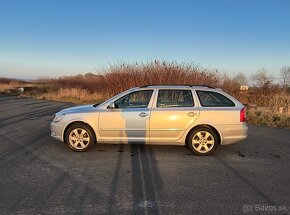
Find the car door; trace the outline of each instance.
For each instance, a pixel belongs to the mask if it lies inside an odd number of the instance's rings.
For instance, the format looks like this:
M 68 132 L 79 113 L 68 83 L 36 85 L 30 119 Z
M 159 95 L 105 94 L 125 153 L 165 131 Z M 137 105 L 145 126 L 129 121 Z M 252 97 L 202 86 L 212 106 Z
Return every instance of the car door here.
M 176 142 L 181 138 L 184 133 L 195 121 L 199 115 L 199 108 L 195 104 L 193 94 L 191 89 L 159 89 L 158 92 L 157 98 L 154 102 L 153 106 L 151 110 L 150 125 L 150 142 L 157 142 L 161 143 Z
M 107 109 L 103 110 L 100 114 L 99 119 L 99 125 L 100 137 L 102 141 L 113 142 L 126 143 L 130 142 L 143 143 L 149 141 L 149 130 L 150 108 L 152 105 L 151 99 L 153 94 L 153 89 L 149 90 L 141 90 L 130 93 L 116 100 L 112 103 L 113 107 L 108 106 Z

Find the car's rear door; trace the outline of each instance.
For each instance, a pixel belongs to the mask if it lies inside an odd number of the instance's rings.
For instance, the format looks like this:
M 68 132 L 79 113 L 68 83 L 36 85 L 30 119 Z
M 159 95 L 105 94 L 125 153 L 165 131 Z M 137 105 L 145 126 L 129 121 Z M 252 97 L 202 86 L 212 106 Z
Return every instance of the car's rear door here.
M 199 115 L 199 108 L 195 105 L 195 101 L 192 90 L 189 88 L 184 89 L 159 89 L 151 110 L 150 125 L 150 142 L 163 143 L 177 142 L 181 138 L 184 133 L 195 121 Z

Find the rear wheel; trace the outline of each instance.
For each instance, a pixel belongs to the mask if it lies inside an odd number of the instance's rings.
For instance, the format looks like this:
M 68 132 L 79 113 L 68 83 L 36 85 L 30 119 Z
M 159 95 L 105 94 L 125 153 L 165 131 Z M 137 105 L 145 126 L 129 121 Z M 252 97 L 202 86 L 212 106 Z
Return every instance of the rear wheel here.
M 65 139 L 66 143 L 68 143 L 69 147 L 75 151 L 79 151 L 78 152 L 82 151 L 86 151 L 92 147 L 95 144 L 96 140 L 94 133 L 94 132 L 91 127 L 83 123 L 76 123 L 74 124 L 68 128 L 67 132 L 66 130 Z
M 190 133 L 186 143 L 188 148 L 194 153 L 198 155 L 209 155 L 213 153 L 216 149 L 218 145 L 218 137 L 216 133 L 211 129 L 207 127 L 201 127 L 196 129 L 195 129 Z

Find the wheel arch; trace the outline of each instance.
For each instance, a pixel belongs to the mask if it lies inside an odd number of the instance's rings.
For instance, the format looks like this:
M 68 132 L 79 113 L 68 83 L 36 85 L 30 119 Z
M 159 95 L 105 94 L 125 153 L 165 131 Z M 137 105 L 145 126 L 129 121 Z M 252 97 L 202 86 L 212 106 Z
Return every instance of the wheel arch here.
M 207 124 L 202 124 L 195 126 L 189 130 L 189 131 L 186 136 L 186 139 L 185 139 L 187 143 L 190 133 L 194 130 L 200 128 L 205 127 L 209 128 L 215 132 L 218 138 L 218 144 L 221 145 L 222 139 L 222 137 L 220 133 L 214 126 Z
M 69 128 L 70 127 L 74 124 L 83 124 L 90 127 L 92 129 L 93 133 L 94 136 L 96 141 L 97 141 L 97 136 L 95 131 L 91 125 L 83 121 L 77 120 L 78 121 L 73 121 L 71 122 L 67 125 L 66 126 L 64 130 L 62 135 L 63 141 L 64 142 L 66 141 L 65 138 L 66 133 Z

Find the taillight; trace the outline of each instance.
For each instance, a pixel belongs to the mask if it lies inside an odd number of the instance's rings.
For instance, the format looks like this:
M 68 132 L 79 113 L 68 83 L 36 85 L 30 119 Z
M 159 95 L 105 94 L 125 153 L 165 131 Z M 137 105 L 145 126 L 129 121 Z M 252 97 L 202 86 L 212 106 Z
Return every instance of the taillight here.
M 245 122 L 246 120 L 246 113 L 245 108 L 242 108 L 240 112 L 240 122 Z

